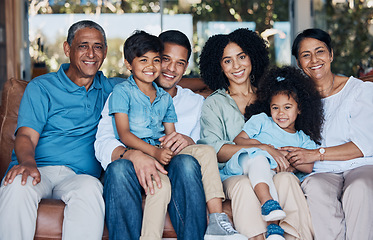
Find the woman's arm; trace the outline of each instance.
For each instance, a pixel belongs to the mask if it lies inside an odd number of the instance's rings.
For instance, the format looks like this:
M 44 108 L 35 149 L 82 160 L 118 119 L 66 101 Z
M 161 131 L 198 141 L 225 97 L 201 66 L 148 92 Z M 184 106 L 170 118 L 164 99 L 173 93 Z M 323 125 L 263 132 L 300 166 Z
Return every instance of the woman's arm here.
M 356 158 L 363 157 L 363 154 L 359 148 L 352 142 L 350 142 L 337 146 L 324 148 L 325 152 L 323 158 L 324 160 L 333 161 L 345 161 L 350 160 Z M 293 147 L 284 147 L 280 149 L 289 151 L 286 157 L 292 165 L 296 167 L 303 164 L 312 163 L 321 160 L 321 155 L 318 149 L 311 149 L 313 150 L 308 149 Z

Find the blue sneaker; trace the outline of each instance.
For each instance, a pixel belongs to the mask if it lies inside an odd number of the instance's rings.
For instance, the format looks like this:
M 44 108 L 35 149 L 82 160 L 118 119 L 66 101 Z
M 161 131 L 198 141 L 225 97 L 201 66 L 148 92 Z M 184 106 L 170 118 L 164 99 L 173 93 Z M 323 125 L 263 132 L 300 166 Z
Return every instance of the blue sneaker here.
M 284 235 L 284 231 L 279 225 L 273 224 L 271 224 L 267 226 L 267 230 L 266 239 L 269 240 L 285 240 Z
M 268 200 L 263 204 L 261 208 L 264 221 L 268 222 L 269 221 L 275 221 L 283 219 L 286 217 L 286 214 L 282 209 L 278 202 L 274 200 Z

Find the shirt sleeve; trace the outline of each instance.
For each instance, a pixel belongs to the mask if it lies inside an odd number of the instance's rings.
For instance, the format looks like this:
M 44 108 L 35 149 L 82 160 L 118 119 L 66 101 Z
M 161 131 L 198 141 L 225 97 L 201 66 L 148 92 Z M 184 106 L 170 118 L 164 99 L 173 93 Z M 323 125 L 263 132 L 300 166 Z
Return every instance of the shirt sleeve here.
M 363 82 L 359 87 L 355 93 L 356 93 L 353 104 L 352 103 L 350 114 L 350 131 L 349 135 L 351 140 L 362 152 L 364 156 L 373 156 L 373 143 L 372 145 L 373 127 L 373 83 L 369 82 Z
M 109 98 L 109 115 L 113 115 L 115 113 L 126 113 L 128 116 L 129 111 L 130 99 L 130 97 L 127 92 L 131 90 L 126 90 L 124 86 L 121 84 L 119 84 L 115 86 L 111 95 Z
M 245 123 L 243 129 L 250 138 L 253 138 L 260 133 L 263 126 L 268 120 L 268 116 L 264 113 L 259 113 L 261 114 L 254 115 Z
M 115 138 L 113 126 L 112 122 L 112 118 L 109 114 L 109 109 L 108 105 L 109 100 L 107 100 L 105 104 L 101 115 L 101 119 L 99 123 L 96 135 L 96 139 L 94 145 L 95 151 L 95 155 L 97 159 L 101 164 L 101 165 L 105 171 L 107 167 L 111 162 L 111 157 L 113 150 L 119 146 L 126 146 Z
M 168 103 L 167 110 L 162 122 L 169 122 L 173 123 L 177 122 L 177 116 L 175 110 L 175 109 L 172 98 L 169 94 L 165 94 L 164 96 L 168 98 L 167 100 Z
M 212 101 L 211 99 L 206 99 L 202 107 L 201 118 L 201 138 L 202 139 L 198 140 L 198 144 L 207 144 L 215 148 L 215 152 L 219 152 L 222 146 L 226 144 L 236 144 L 232 141 L 225 140 L 225 136 L 224 131 L 226 131 L 225 122 L 218 110 L 216 100 Z
M 312 141 L 310 137 L 303 132 L 301 133 L 302 135 L 303 141 L 300 147 L 302 148 L 309 149 L 316 149 L 317 147 L 316 143 L 313 141 Z
M 48 111 L 50 102 L 48 92 L 44 90 L 42 86 L 33 81 L 31 81 L 27 86 L 23 95 L 20 105 L 18 115 L 18 119 L 16 132 L 21 127 L 29 127 L 41 134 L 48 119 Z

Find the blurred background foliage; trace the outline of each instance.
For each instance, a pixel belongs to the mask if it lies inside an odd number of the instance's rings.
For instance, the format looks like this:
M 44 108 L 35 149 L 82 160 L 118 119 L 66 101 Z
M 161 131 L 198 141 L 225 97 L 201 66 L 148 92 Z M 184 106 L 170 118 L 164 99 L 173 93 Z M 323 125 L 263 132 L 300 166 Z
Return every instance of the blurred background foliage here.
M 289 21 L 289 0 L 283 0 L 166 0 L 162 1 L 146 0 L 74 0 L 70 1 L 62 0 L 29 0 L 29 15 L 42 14 L 58 14 L 81 13 L 90 14 L 111 13 L 115 14 L 132 13 L 158 13 L 163 8 L 163 14 L 192 14 L 194 30 L 198 21 L 229 21 L 236 22 L 251 21 L 256 23 L 256 32 L 261 33 L 272 28 L 275 21 Z M 373 67 L 372 59 L 373 43 L 373 10 L 362 0 L 339 1 L 337 5 L 334 0 L 315 1 L 324 3 L 321 10 L 315 12 L 315 27 L 319 27 L 330 33 L 334 46 L 334 54 L 333 71 L 338 73 L 357 76 L 358 72 L 365 72 L 368 68 Z M 65 58 L 63 53 L 62 46 L 51 46 L 47 49 L 41 47 L 40 40 L 30 41 L 30 52 L 33 62 L 44 61 L 49 68 L 54 67 Z M 117 49 L 108 55 L 102 68 L 108 76 L 123 75 L 124 71 L 121 49 L 125 39 L 108 39 L 108 44 L 111 49 Z M 204 46 L 198 46 L 198 38 L 194 35 L 193 40 L 195 61 L 197 61 L 198 52 Z M 272 64 L 274 64 L 273 36 L 268 38 Z M 198 69 L 192 71 L 198 73 Z

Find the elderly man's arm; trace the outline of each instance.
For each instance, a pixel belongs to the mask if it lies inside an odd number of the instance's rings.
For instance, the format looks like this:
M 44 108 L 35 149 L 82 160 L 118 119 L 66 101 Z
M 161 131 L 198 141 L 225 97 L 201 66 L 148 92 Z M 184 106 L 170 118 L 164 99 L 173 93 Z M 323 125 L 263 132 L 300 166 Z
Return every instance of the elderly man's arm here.
M 39 139 L 39 133 L 33 129 L 28 127 L 22 127 L 18 129 L 15 141 L 15 151 L 19 164 L 11 168 L 6 175 L 4 179 L 4 185 L 11 184 L 17 175 L 22 175 L 21 185 L 25 185 L 26 184 L 28 176 L 31 176 L 33 179 L 33 186 L 39 183 L 41 179 L 34 156 L 35 156 L 35 149 Z

